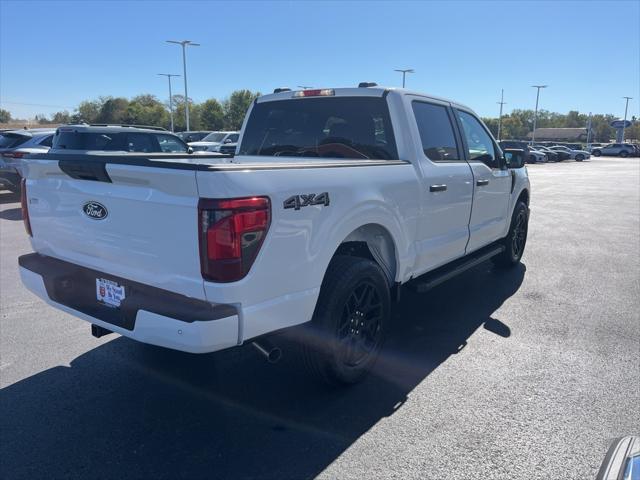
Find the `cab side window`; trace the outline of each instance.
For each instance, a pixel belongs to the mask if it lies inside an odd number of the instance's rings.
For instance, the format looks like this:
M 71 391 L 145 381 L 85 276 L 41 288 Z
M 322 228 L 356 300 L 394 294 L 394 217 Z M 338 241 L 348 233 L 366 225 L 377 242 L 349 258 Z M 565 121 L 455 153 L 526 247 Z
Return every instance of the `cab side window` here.
M 467 144 L 469 159 L 471 161 L 481 161 L 491 168 L 500 168 L 500 161 L 498 157 L 498 153 L 495 148 L 494 143 L 490 136 L 477 118 L 467 112 L 456 110 L 458 115 Z
M 450 161 L 459 160 L 460 158 L 455 138 L 454 130 L 446 106 L 417 101 L 413 101 L 412 105 L 420 136 L 424 153 L 431 161 Z

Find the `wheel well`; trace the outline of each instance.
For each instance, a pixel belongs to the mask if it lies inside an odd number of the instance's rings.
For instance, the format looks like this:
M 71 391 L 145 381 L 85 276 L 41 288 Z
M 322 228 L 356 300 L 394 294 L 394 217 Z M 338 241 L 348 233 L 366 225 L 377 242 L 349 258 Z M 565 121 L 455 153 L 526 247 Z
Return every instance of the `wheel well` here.
M 383 227 L 377 224 L 368 224 L 362 226 L 355 230 L 346 237 L 338 247 L 333 255 L 348 255 L 366 258 L 375 262 L 382 268 L 388 280 L 390 287 L 394 284 L 397 269 L 396 252 L 394 241 L 389 232 Z
M 525 188 L 520 194 L 517 201 L 519 202 L 520 201 L 524 202 L 528 207 L 529 205 L 529 193 Z

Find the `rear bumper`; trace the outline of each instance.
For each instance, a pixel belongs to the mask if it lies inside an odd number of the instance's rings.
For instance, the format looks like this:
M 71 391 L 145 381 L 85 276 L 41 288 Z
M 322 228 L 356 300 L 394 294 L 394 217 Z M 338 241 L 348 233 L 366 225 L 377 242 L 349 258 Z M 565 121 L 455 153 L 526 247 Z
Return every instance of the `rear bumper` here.
M 238 313 L 235 306 L 224 304 L 213 304 L 96 271 L 50 257 L 34 253 L 19 257 L 20 273 L 23 284 L 32 292 L 54 307 L 94 324 L 142 342 L 192 353 L 207 353 L 240 344 Z M 102 305 L 96 299 L 95 278 L 105 278 L 125 286 L 126 298 L 118 309 Z

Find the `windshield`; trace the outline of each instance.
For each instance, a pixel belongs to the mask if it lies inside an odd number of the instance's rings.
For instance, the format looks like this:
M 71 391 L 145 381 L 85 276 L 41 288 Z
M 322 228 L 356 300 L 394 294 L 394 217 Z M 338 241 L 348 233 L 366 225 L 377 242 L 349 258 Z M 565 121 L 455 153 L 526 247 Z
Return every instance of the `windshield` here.
M 386 100 L 378 97 L 327 97 L 319 98 L 296 99 L 257 103 L 252 110 L 238 155 L 273 156 L 292 156 L 361 159 L 394 159 L 398 157 Z
M 0 136 L 0 148 L 5 149 L 14 148 L 28 141 L 32 137 L 13 133 L 5 133 Z
M 213 142 L 220 142 L 224 139 L 227 134 L 228 133 L 221 133 L 213 132 L 215 133 L 211 133 L 203 138 L 202 141 Z

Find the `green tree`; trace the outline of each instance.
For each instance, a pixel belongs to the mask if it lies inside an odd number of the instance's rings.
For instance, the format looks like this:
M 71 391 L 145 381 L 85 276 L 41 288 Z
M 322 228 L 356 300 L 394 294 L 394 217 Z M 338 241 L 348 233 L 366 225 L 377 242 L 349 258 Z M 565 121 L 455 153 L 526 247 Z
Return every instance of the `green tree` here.
M 169 127 L 169 114 L 164 106 L 155 96 L 148 94 L 135 96 L 128 104 L 124 119 L 125 122 L 131 124 L 156 126 Z
M 95 100 L 93 101 L 84 101 L 80 103 L 72 117 L 72 121 L 75 123 L 85 122 L 88 123 L 95 123 L 97 120 L 101 110 L 103 104 L 103 100 Z
M 224 114 L 222 106 L 216 99 L 209 99 L 200 105 L 200 111 L 201 127 L 206 130 L 221 130 L 224 126 Z
M 231 96 L 223 102 L 224 118 L 224 127 L 228 130 L 239 130 L 241 127 L 247 111 L 254 99 L 261 95 L 259 92 L 254 93 L 248 90 L 239 90 L 232 92 Z
M 6 110 L 2 109 L 0 109 L 0 123 L 6 123 L 10 122 L 12 118 L 10 112 Z
M 59 111 L 54 114 L 51 120 L 51 123 L 58 124 L 70 123 L 71 121 L 71 116 L 69 112 L 67 111 Z
M 104 101 L 100 109 L 100 112 L 96 120 L 97 123 L 113 123 L 111 124 L 125 123 L 129 102 L 126 98 L 118 97 L 115 98 L 111 97 L 107 97 Z
M 186 130 L 185 117 L 185 103 L 183 95 L 173 95 L 174 117 L 174 127 L 175 131 L 182 131 Z M 201 109 L 199 105 L 194 103 L 191 98 L 189 101 L 190 131 L 201 129 L 200 113 Z
M 482 118 L 482 120 L 489 129 L 494 137 L 497 139 L 498 135 L 498 123 L 499 123 L 497 118 Z

